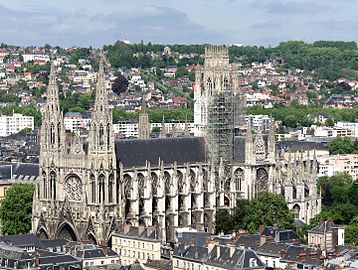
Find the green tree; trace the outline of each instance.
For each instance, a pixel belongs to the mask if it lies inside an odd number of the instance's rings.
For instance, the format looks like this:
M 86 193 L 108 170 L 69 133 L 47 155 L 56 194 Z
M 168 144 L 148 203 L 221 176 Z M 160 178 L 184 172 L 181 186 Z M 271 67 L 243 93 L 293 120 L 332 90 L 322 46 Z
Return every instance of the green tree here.
M 223 209 L 221 209 L 216 212 L 216 218 L 215 216 L 216 223 L 215 225 L 216 233 L 218 233 L 222 232 L 227 233 L 233 230 L 234 226 L 233 219 L 232 217 L 227 210 Z
M 349 189 L 348 193 L 349 201 L 356 206 L 358 206 L 358 182 L 356 179 L 356 182 L 355 180 Z
M 21 134 L 26 134 L 31 132 L 32 131 L 31 128 L 25 128 L 21 130 L 18 132 Z
M 344 241 L 345 239 L 345 244 L 354 246 L 358 246 L 358 216 L 355 216 L 350 223 L 350 224 L 345 226 L 345 234 Z
M 258 198 L 252 200 L 247 208 L 247 214 L 244 219 L 244 223 L 246 228 L 252 233 L 256 233 L 260 225 L 271 226 L 275 224 L 280 228 L 286 228 L 284 229 L 294 228 L 294 217 L 293 213 L 289 210 L 285 201 L 282 195 L 274 194 L 266 192 L 259 194 Z
M 334 139 L 327 145 L 327 146 L 331 155 L 344 154 L 351 154 L 354 150 L 354 142 L 348 137 L 338 137 Z
M 236 202 L 235 210 L 234 211 L 233 220 L 235 227 L 235 228 L 239 229 L 240 228 L 244 228 L 244 219 L 247 213 L 247 209 L 249 205 L 249 201 L 245 199 L 238 199 Z
M 34 184 L 14 184 L 8 189 L 5 197 L 0 205 L 0 216 L 3 234 L 12 234 L 27 233 L 30 231 L 31 227 L 32 210 L 33 196 L 35 188 Z
M 328 118 L 327 118 L 325 122 L 325 126 L 327 126 L 331 127 L 335 125 L 334 119 L 330 117 Z

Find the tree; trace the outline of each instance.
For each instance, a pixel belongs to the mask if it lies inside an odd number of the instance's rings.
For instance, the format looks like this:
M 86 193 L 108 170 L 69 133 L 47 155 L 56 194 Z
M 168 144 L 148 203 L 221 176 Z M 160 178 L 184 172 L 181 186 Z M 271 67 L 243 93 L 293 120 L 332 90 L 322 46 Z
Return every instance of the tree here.
M 216 230 L 216 233 L 218 233 L 222 232 L 227 233 L 231 231 L 234 228 L 233 219 L 232 217 L 227 210 L 223 209 L 221 209 L 216 212 L 216 216 L 215 218 L 216 222 L 215 226 Z
M 350 224 L 345 226 L 345 234 L 344 241 L 345 239 L 345 244 L 350 245 L 357 246 L 358 244 L 358 237 L 357 239 L 358 231 L 358 216 L 355 216 L 350 223 Z
M 349 201 L 356 206 L 358 206 L 358 181 L 356 181 L 358 180 L 354 181 L 352 185 L 349 189 L 348 193 Z
M 247 209 L 249 205 L 249 201 L 245 199 L 238 199 L 236 202 L 236 206 L 234 211 L 233 220 L 235 227 L 235 228 L 239 229 L 244 227 L 244 219 L 247 213 Z
M 252 200 L 247 208 L 247 213 L 244 219 L 244 224 L 247 229 L 252 233 L 256 233 L 260 225 L 271 226 L 275 224 L 280 228 L 284 229 L 294 228 L 294 217 L 293 213 L 289 210 L 285 201 L 282 195 L 274 194 L 266 192 L 259 194 L 258 198 Z
M 354 150 L 354 144 L 350 137 L 338 137 L 334 139 L 327 145 L 327 146 L 331 155 L 344 154 L 351 154 Z
M 327 126 L 331 127 L 335 125 L 334 119 L 330 117 L 328 118 L 327 118 L 325 122 L 325 126 Z
M 30 231 L 31 227 L 32 210 L 33 196 L 35 188 L 34 184 L 14 184 L 8 189 L 5 197 L 0 205 L 0 217 L 2 225 L 2 234 L 12 234 L 27 233 Z
M 33 130 L 30 128 L 25 128 L 21 130 L 18 132 L 21 134 L 26 134 L 31 132 Z
M 119 74 L 118 74 L 117 78 L 114 81 L 112 87 L 112 91 L 115 93 L 119 94 L 127 91 L 128 85 L 128 81 L 123 75 Z

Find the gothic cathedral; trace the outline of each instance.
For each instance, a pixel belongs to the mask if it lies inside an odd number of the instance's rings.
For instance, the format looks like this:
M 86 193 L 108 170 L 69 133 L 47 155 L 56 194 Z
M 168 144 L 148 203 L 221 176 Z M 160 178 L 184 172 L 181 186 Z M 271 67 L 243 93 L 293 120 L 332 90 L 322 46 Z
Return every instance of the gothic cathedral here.
M 56 82 L 56 67 L 52 65 L 47 95 L 47 103 L 42 115 L 40 162 L 40 179 L 36 184 L 36 192 L 33 204 L 33 231 L 43 239 L 64 238 L 77 241 L 88 240 L 94 243 L 108 243 L 113 232 L 123 224 L 154 226 L 162 242 L 174 240 L 176 227 L 187 227 L 214 232 L 215 214 L 218 209 L 233 209 L 238 198 L 253 199 L 259 192 L 266 191 L 282 194 L 297 218 L 305 222 L 321 211 L 321 200 L 316 188 L 317 162 L 315 158 L 293 156 L 287 160 L 276 150 L 273 125 L 267 135 L 260 132 L 252 134 L 250 125 L 244 125 L 245 98 L 238 88 L 236 67 L 229 63 L 227 47 L 210 47 L 206 48 L 204 66 L 196 68 L 196 83 L 194 93 L 194 108 L 195 136 L 164 137 L 149 140 L 149 124 L 147 112 L 143 101 L 139 130 L 140 139 L 114 140 L 111 114 L 108 104 L 103 60 L 100 65 L 91 125 L 89 135 L 65 133 L 62 113 L 59 104 L 58 90 Z

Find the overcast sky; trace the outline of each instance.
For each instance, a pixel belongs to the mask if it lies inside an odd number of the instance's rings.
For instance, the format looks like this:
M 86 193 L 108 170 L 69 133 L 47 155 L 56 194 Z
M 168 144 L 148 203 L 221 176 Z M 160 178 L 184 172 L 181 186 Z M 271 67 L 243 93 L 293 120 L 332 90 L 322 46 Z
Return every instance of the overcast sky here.
M 220 44 L 277 45 L 280 41 L 293 40 L 303 40 L 309 42 L 317 40 L 350 40 L 358 41 L 358 0 L 55 0 L 0 0 L 0 42 L 18 45 L 43 45 L 47 43 L 53 45 L 70 46 L 74 45 L 83 46 L 91 45 L 97 47 L 107 44 L 113 43 L 117 40 L 128 40 L 132 42 L 173 43 L 205 43 Z

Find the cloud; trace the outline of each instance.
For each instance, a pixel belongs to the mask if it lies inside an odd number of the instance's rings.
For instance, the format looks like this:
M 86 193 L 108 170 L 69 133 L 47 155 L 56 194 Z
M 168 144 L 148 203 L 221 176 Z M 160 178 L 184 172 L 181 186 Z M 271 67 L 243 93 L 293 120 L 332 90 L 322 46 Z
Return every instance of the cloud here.
M 281 15 L 288 14 L 303 13 L 305 14 L 310 13 L 314 13 L 325 12 L 331 10 L 331 7 L 327 5 L 323 5 L 316 2 L 310 1 L 303 2 L 303 1 L 298 2 L 290 1 L 273 0 L 269 1 L 269 0 L 264 1 L 256 0 L 251 5 L 252 7 L 264 10 L 265 12 L 277 14 L 283 14 Z
M 0 36 L 4 37 L 4 42 L 22 45 L 39 45 L 47 43 L 66 46 L 74 45 L 87 46 L 101 46 L 104 44 L 112 43 L 117 40 L 126 39 L 137 42 L 141 40 L 154 42 L 169 43 L 185 43 L 218 42 L 224 37 L 219 33 L 213 32 L 200 25 L 194 23 L 190 21 L 185 13 L 172 8 L 150 5 L 134 8 L 121 12 L 89 14 L 84 10 L 80 10 L 73 12 L 54 10 L 46 10 L 46 12 L 36 11 L 19 11 L 10 9 L 0 6 Z

